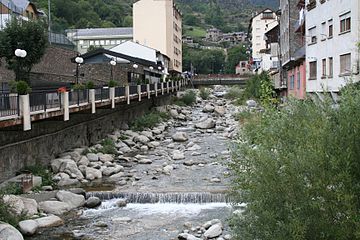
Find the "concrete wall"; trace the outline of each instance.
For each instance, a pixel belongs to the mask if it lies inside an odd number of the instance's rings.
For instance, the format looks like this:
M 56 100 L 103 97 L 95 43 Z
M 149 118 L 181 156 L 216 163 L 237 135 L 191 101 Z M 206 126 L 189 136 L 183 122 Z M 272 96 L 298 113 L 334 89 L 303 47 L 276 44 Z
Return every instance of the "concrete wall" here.
M 302 63 L 296 66 L 287 72 L 288 76 L 287 78 L 288 80 L 287 87 L 288 85 L 288 96 L 290 96 L 294 97 L 298 99 L 304 99 L 306 95 L 306 63 L 304 60 Z M 291 87 L 291 81 L 292 75 L 294 78 L 294 84 L 292 89 Z M 299 78 L 300 75 L 300 80 Z
M 130 105 L 122 104 L 117 105 L 115 109 L 106 108 L 102 109 L 97 109 L 96 114 L 90 114 L 89 111 L 72 114 L 69 122 L 63 122 L 61 117 L 32 123 L 32 131 L 27 132 L 23 132 L 21 127 L 13 127 L 1 129 L 0 134 L 0 182 L 12 177 L 20 170 L 27 166 L 38 164 L 48 165 L 52 159 L 56 157 L 60 154 L 76 147 L 87 146 L 94 144 L 116 129 L 122 128 L 123 123 L 127 123 L 142 115 L 154 106 L 161 106 L 170 102 L 170 96 L 166 95 L 151 99 L 145 99 L 141 102 L 134 102 Z

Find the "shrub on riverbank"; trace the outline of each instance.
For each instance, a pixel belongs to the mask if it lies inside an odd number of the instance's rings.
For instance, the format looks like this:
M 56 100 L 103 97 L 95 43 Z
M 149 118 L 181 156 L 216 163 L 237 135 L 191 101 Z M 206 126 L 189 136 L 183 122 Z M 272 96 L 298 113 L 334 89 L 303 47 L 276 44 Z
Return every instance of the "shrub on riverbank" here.
M 196 93 L 192 90 L 187 90 L 184 94 L 184 95 L 178 98 L 179 97 L 175 97 L 172 99 L 172 103 L 177 105 L 180 106 L 192 106 L 196 101 Z
M 40 164 L 40 165 L 27 166 L 24 170 L 31 172 L 33 176 L 40 176 L 42 179 L 42 186 L 51 186 L 55 187 L 56 185 L 56 184 L 53 180 L 53 174 L 51 170 L 50 170 L 46 167 Z
M 253 240 L 253 239 L 272 240 L 310 239 L 325 240 L 331 239 L 346 240 L 360 239 L 360 223 L 359 218 L 360 196 L 360 126 L 359 122 L 360 114 L 360 91 L 350 87 L 341 95 L 341 104 L 338 109 L 333 107 L 332 102 L 328 100 L 324 103 L 316 103 L 309 101 L 290 101 L 288 106 L 280 110 L 268 109 L 257 118 L 252 121 L 247 121 L 233 150 L 233 160 L 230 166 L 233 172 L 232 191 L 232 197 L 236 203 L 245 202 L 249 204 L 243 214 L 235 215 L 231 222 L 236 239 Z
M 5 195 L 18 195 L 23 193 L 21 188 L 19 184 L 14 183 L 10 184 L 9 184 L 5 187 L 0 189 L 0 222 L 4 222 L 16 227 L 18 226 L 19 221 L 23 220 L 23 216 L 17 216 L 11 212 L 10 206 L 3 201 L 4 194 Z
M 210 94 L 210 90 L 207 88 L 201 88 L 200 91 L 199 96 L 200 94 L 200 96 L 203 100 L 207 100 L 209 98 Z
M 169 115 L 167 113 L 163 112 L 153 111 L 139 118 L 138 118 L 130 124 L 131 129 L 135 131 L 142 131 L 146 129 L 147 128 L 152 128 L 156 126 L 159 123 L 168 119 L 169 119 Z

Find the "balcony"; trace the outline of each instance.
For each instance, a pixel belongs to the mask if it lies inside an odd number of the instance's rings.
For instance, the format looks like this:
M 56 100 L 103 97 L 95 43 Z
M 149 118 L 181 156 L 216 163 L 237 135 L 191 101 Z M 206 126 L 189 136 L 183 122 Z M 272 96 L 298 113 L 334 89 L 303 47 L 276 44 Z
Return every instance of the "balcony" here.
M 309 4 L 307 4 L 307 10 L 309 11 L 315 8 L 316 8 L 316 0 L 310 0 Z

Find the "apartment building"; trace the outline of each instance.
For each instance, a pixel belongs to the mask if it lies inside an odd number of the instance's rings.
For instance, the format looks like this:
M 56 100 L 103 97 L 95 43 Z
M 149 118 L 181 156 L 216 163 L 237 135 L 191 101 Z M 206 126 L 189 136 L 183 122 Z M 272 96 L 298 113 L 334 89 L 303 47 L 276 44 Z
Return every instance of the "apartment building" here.
M 360 15 L 360 0 L 310 0 L 306 6 L 306 53 L 307 57 L 306 61 L 308 70 L 307 75 L 306 90 L 310 93 L 330 92 L 332 97 L 336 98 L 337 94 L 341 88 L 350 81 L 359 81 L 359 51 L 357 44 L 360 40 Z
M 269 70 L 270 64 L 271 66 L 270 60 L 270 56 L 267 52 L 267 48 L 265 36 L 265 33 L 272 29 L 278 25 L 278 20 L 275 12 L 270 9 L 266 9 L 261 12 L 256 14 L 251 18 L 249 28 L 249 36 L 252 46 L 252 58 L 253 68 L 256 70 Z
M 158 0 L 141 0 L 133 4 L 133 23 L 134 33 L 133 37 L 134 41 L 146 46 L 156 49 L 166 55 L 170 58 L 170 73 L 177 74 L 182 72 L 182 15 L 173 0 L 160 1 Z
M 24 20 L 35 20 L 39 18 L 39 17 L 43 15 L 43 13 L 39 11 L 38 10 L 34 4 L 26 0 L 0 0 L 0 30 L 6 27 L 6 23 L 10 21 L 14 17 L 20 18 Z
M 102 48 L 109 49 L 114 47 L 133 38 L 133 28 L 129 27 L 123 27 L 119 28 L 99 28 L 77 29 L 72 29 L 66 30 L 67 36 L 75 45 L 78 52 L 82 54 L 86 53 L 91 47 L 98 48 Z

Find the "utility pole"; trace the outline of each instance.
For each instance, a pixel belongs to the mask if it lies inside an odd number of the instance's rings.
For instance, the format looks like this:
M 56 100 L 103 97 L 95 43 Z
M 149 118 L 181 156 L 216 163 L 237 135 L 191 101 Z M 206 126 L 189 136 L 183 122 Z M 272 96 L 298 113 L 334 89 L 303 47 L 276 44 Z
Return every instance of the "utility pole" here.
M 48 0 L 48 27 L 49 41 L 50 46 L 51 44 L 51 0 Z

